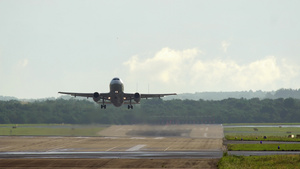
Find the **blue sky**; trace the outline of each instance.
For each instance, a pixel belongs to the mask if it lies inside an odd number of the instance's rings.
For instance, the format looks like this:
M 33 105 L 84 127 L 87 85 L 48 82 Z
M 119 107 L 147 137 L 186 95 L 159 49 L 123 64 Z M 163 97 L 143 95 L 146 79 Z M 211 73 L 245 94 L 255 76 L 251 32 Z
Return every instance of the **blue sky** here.
M 281 88 L 299 88 L 300 80 L 300 32 L 299 12 L 300 1 L 253 0 L 249 1 L 239 0 L 215 1 L 193 0 L 183 1 L 146 1 L 122 0 L 118 1 L 46 0 L 0 0 L 0 95 L 22 98 L 33 98 L 58 97 L 57 91 L 86 92 L 108 92 L 109 81 L 114 77 L 119 77 L 125 82 L 125 92 L 133 92 L 148 93 L 148 85 L 150 93 L 189 93 L 205 91 L 229 91 L 260 90 L 269 91 Z

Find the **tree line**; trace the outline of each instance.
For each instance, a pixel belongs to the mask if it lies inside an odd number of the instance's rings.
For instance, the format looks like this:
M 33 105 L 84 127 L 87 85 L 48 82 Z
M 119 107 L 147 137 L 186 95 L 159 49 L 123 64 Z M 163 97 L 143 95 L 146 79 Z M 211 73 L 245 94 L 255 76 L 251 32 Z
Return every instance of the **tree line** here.
M 229 98 L 217 101 L 207 100 L 168 100 L 154 99 L 142 100 L 141 104 L 135 105 L 133 110 L 129 110 L 124 106 L 117 108 L 111 105 L 107 105 L 107 109 L 100 109 L 99 105 L 87 100 L 83 100 L 71 99 L 67 100 L 61 99 L 30 102 L 24 102 L 16 100 L 4 101 L 0 101 L 0 124 L 7 124 L 59 123 L 74 124 L 195 124 L 204 123 L 208 124 L 215 123 L 292 123 L 300 122 L 300 100 L 292 98 L 264 99 L 255 98 L 249 99 L 240 98 L 242 99 Z

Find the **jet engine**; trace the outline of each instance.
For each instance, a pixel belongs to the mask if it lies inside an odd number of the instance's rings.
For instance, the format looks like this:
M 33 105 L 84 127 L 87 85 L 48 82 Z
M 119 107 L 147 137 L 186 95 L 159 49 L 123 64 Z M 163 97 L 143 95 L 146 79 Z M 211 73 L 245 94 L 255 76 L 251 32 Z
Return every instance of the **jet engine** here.
M 134 96 L 134 101 L 137 103 L 139 103 L 141 98 L 141 95 L 139 93 L 135 93 Z
M 97 102 L 100 100 L 100 94 L 97 92 L 96 91 L 93 95 L 93 99 L 96 103 Z

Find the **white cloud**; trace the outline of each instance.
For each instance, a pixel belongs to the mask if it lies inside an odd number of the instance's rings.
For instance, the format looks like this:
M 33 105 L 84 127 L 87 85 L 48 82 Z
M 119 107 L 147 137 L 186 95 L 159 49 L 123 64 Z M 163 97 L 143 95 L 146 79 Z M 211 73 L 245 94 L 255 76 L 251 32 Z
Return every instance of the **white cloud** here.
M 29 61 L 27 60 L 29 59 L 23 59 L 18 62 L 18 67 L 19 67 L 23 68 L 27 66 Z
M 269 56 L 259 60 L 243 65 L 239 64 L 232 60 L 223 60 L 217 59 L 205 60 L 201 60 L 202 52 L 197 49 L 188 49 L 180 51 L 167 48 L 163 48 L 153 56 L 153 57 L 141 60 L 138 55 L 132 56 L 128 61 L 124 63 L 128 71 L 128 76 L 139 80 L 140 81 L 147 81 L 153 83 L 157 83 L 165 88 L 169 88 L 178 92 L 212 91 L 224 91 L 255 90 L 275 90 L 289 84 L 289 82 L 299 75 L 296 67 L 291 65 L 287 64 L 285 60 L 278 61 L 275 56 Z
M 227 50 L 230 45 L 231 45 L 230 42 L 226 41 L 222 41 L 221 45 L 224 53 L 227 53 Z

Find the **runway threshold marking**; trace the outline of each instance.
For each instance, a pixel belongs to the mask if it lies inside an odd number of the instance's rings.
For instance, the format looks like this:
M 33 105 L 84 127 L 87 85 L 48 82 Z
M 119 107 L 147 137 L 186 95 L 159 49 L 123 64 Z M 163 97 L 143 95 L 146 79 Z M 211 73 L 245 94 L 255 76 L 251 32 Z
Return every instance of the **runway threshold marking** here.
M 130 148 L 125 151 L 137 151 L 146 146 L 147 145 L 137 145 L 135 146 Z

